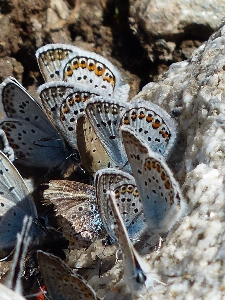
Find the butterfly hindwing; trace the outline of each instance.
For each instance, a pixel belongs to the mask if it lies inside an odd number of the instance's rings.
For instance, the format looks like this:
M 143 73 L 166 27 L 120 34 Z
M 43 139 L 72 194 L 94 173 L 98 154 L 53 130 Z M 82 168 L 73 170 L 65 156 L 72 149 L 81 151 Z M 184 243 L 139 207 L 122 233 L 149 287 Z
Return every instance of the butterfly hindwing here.
M 176 127 L 170 116 L 162 108 L 155 104 L 149 101 L 145 101 L 140 99 L 138 100 L 134 100 L 130 102 L 129 107 L 126 111 L 122 117 L 121 122 L 122 125 L 128 125 L 134 128 L 146 141 L 151 149 L 155 152 L 167 157 L 175 142 L 176 138 Z
M 167 165 L 163 157 L 150 149 L 144 139 L 133 129 L 123 125 L 121 128 L 124 143 L 127 154 L 133 173 L 137 186 L 138 191 L 142 202 L 147 222 L 150 230 L 160 233 L 166 233 L 185 212 L 187 207 L 186 202 L 183 197 L 178 183 Z
M 76 125 L 77 119 L 79 115 L 84 113 L 84 102 L 92 96 L 90 95 L 95 95 L 87 87 L 77 84 L 75 87 L 72 83 L 68 83 L 59 81 L 55 81 L 53 82 L 47 83 L 39 87 L 38 92 L 42 102 L 42 104 L 49 118 L 67 142 L 75 149 L 77 149 L 76 132 Z

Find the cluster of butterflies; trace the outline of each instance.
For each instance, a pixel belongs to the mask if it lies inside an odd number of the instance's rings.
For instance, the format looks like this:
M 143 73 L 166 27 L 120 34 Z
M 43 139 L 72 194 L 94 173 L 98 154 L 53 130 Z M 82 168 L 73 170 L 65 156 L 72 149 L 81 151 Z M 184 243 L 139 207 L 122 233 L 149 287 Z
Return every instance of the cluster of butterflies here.
M 2 151 L 0 155 L 0 253 L 15 247 L 17 234 L 22 228 L 23 220 L 26 215 L 31 216 L 35 221 L 38 217 L 34 202 L 22 178 L 10 160 L 16 159 L 22 165 L 51 169 L 58 168 L 64 171 L 65 165 L 74 163 L 74 156 L 88 173 L 94 175 L 94 187 L 81 184 L 83 193 L 89 191 L 89 201 L 72 204 L 65 195 L 65 202 L 58 195 L 62 193 L 63 185 L 71 185 L 67 182 L 61 183 L 62 191 L 50 187 L 49 195 L 54 195 L 51 201 L 62 215 L 70 214 L 75 221 L 74 230 L 92 235 L 104 227 L 113 242 L 117 243 L 122 250 L 124 263 L 124 277 L 133 296 L 147 293 L 153 286 L 153 279 L 148 266 L 134 248 L 133 244 L 147 231 L 161 235 L 167 233 L 173 226 L 187 211 L 187 204 L 181 193 L 179 185 L 166 163 L 175 143 L 177 131 L 174 122 L 166 112 L 157 105 L 139 98 L 128 101 L 129 85 L 123 81 L 119 71 L 107 60 L 101 56 L 74 46 L 61 44 L 49 44 L 38 49 L 36 55 L 40 70 L 46 82 L 37 89 L 41 101 L 41 105 L 12 77 L 7 78 L 0 86 L 1 110 L 0 127 L 2 131 Z M 74 288 L 80 291 L 80 299 L 99 299 L 92 288 L 81 278 L 72 272 L 62 261 L 48 253 L 38 252 L 40 268 L 44 281 L 51 299 L 74 299 Z M 34 225 L 28 230 L 33 242 L 41 235 L 40 228 Z M 74 193 L 70 190 L 70 196 Z

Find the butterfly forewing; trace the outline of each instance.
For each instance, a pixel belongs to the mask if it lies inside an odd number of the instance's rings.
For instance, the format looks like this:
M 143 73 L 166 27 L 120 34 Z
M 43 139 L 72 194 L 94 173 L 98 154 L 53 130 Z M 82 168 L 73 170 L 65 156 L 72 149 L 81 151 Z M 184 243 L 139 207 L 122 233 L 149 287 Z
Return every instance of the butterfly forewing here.
M 71 300 L 75 299 L 86 300 L 97 300 L 99 299 L 94 291 L 80 275 L 74 273 L 58 258 L 48 253 L 42 251 L 38 251 L 38 259 L 41 272 L 43 277 L 44 283 L 51 298 L 55 300 L 64 300 L 62 299 Z
M 0 85 L 0 98 L 1 96 L 0 106 L 2 110 L 0 127 L 4 130 L 8 139 L 10 145 L 15 152 L 15 156 L 20 164 L 36 167 L 51 168 L 60 166 L 68 158 L 71 153 L 65 148 L 65 145 L 60 135 L 42 110 L 40 106 L 18 82 L 14 78 L 9 77 Z
M 103 168 L 110 167 L 116 167 L 115 163 L 110 157 L 101 143 L 99 138 L 96 134 L 94 129 L 92 125 L 86 117 L 81 115 L 77 121 L 76 134 L 78 149 L 80 154 L 82 165 L 85 169 L 87 171 L 92 174 Z
M 128 164 L 127 159 L 126 153 L 124 148 L 121 133 L 119 128 L 121 117 L 123 113 L 127 103 L 119 103 L 118 101 L 107 99 L 109 100 L 105 100 L 100 97 L 93 97 L 85 103 L 86 105 L 85 112 L 89 121 L 92 125 L 95 132 L 99 139 L 109 156 L 114 162 L 117 166 L 126 171 L 130 171 L 130 168 Z

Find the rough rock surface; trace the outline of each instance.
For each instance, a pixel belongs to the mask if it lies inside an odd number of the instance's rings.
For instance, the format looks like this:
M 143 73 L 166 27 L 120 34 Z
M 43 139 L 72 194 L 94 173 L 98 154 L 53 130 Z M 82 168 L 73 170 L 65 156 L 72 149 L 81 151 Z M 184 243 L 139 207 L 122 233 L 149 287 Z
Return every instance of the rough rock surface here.
M 178 128 L 182 136 L 184 153 L 177 178 L 181 183 L 184 195 L 188 200 L 190 208 L 190 215 L 181 220 L 179 226 L 168 235 L 165 242 L 160 250 L 145 257 L 152 266 L 152 272 L 160 276 L 161 281 L 165 282 L 167 286 L 155 284 L 155 290 L 145 299 L 149 299 L 150 295 L 155 299 L 178 299 L 223 299 L 225 295 L 224 259 L 225 255 L 225 219 L 224 206 L 225 202 L 224 185 L 225 131 L 224 114 L 225 100 L 224 96 L 225 86 L 224 82 L 225 50 L 225 27 L 223 23 L 221 28 L 212 35 L 209 40 L 196 50 L 189 60 L 171 65 L 167 73 L 163 75 L 157 83 L 150 83 L 137 95 L 160 105 L 177 116 Z
M 205 40 L 213 32 L 224 16 L 223 12 L 225 7 L 225 3 L 222 1 L 202 1 L 194 0 L 188 1 L 168 0 L 164 1 L 150 0 L 130 0 L 130 24 L 134 31 L 142 42 L 145 48 L 148 50 L 149 56 L 153 61 L 157 60 L 166 61 L 179 61 L 189 57 L 188 47 L 193 50 L 198 47 L 199 42 Z
M 225 153 L 224 132 L 224 113 L 225 29 L 223 25 L 210 38 L 208 42 L 200 46 L 202 40 L 207 38 L 216 27 L 223 11 L 223 2 L 210 3 L 214 13 L 199 14 L 210 2 L 205 2 L 203 8 L 195 1 L 184 2 L 194 4 L 200 8 L 193 11 L 189 10 L 188 19 L 181 16 L 177 19 L 171 12 L 175 1 L 167 3 L 170 10 L 164 9 L 162 14 L 158 9 L 158 15 L 165 16 L 159 31 L 157 18 L 154 18 L 155 29 L 143 25 L 141 14 L 145 17 L 148 10 L 155 2 L 144 1 L 130 1 L 130 8 L 126 0 L 124 6 L 118 1 L 35 1 L 21 1 L 5 0 L 1 2 L 0 63 L 0 80 L 11 74 L 24 83 L 24 84 L 34 96 L 37 85 L 42 84 L 34 54 L 36 49 L 42 45 L 51 42 L 71 43 L 105 56 L 122 69 L 126 69 L 123 74 L 132 87 L 132 95 L 136 94 L 140 86 L 167 69 L 167 64 L 189 57 L 194 48 L 199 47 L 188 60 L 171 65 L 167 73 L 161 76 L 157 83 L 149 83 L 138 95 L 162 106 L 177 119 L 179 131 L 179 140 L 170 161 L 183 189 L 183 193 L 190 203 L 190 212 L 166 237 L 161 249 L 146 255 L 151 247 L 146 244 L 144 248 L 137 248 L 152 268 L 152 276 L 166 283 L 166 286 L 155 282 L 155 287 L 146 298 L 159 299 L 223 299 L 225 292 L 224 265 L 225 252 L 224 224 L 224 169 L 223 165 Z M 116 283 L 123 277 L 122 260 L 115 264 L 115 247 L 103 247 L 99 240 L 86 250 L 70 254 L 69 263 L 72 267 L 81 260 L 84 266 L 97 257 L 102 260 L 101 278 L 98 277 L 99 267 L 89 271 L 88 280 L 101 297 L 111 289 L 105 299 L 131 299 L 122 282 L 115 288 Z M 165 22 L 172 25 L 176 30 L 168 32 Z M 138 30 L 136 36 L 132 35 L 129 25 Z M 178 12 L 184 12 L 184 3 L 179 3 Z M 129 8 L 132 16 L 128 25 L 128 14 Z M 1 264 L 1 276 L 5 271 Z M 169 16 L 176 20 L 171 23 Z M 196 23 L 200 23 L 200 30 Z M 149 31 L 143 34 L 143 30 Z M 196 35 L 192 35 L 193 30 Z M 150 62 L 149 57 L 154 63 Z

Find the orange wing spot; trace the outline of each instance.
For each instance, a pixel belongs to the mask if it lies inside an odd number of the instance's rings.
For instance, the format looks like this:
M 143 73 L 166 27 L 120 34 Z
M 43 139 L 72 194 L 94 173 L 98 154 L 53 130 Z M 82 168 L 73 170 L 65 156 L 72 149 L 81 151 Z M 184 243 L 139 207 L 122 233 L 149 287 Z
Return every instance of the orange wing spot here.
M 70 110 L 68 106 L 64 106 L 62 109 L 62 113 L 65 114 L 67 114 Z
M 72 76 L 73 72 L 73 70 L 69 65 L 66 69 L 66 73 L 65 71 L 66 76 Z M 74 67 L 74 69 L 75 69 L 75 68 Z
M 159 128 L 161 126 L 161 122 L 157 119 L 152 123 L 152 127 L 155 129 Z
M 7 136 L 8 134 L 8 132 L 12 130 L 8 127 L 4 126 L 2 126 L 2 128 L 5 132 Z
M 61 52 L 60 54 L 61 51 L 56 49 L 57 50 L 54 50 L 53 54 L 54 60 L 60 60 L 60 56 Z
M 166 174 L 163 170 L 161 173 L 161 179 L 164 181 L 166 178 Z
M 50 50 L 49 53 L 45 53 L 42 55 L 43 59 L 45 65 L 48 66 L 50 61 L 51 61 L 50 56 Z
M 87 67 L 89 71 L 94 71 L 95 69 L 95 61 L 91 59 L 88 59 Z
M 166 189 L 170 189 L 171 187 L 171 182 L 168 180 L 166 180 L 165 183 L 165 187 Z
M 79 103 L 82 99 L 81 98 L 80 94 L 76 94 L 75 97 L 75 102 Z
M 79 67 L 81 67 L 83 69 L 87 68 L 88 64 L 87 61 L 88 60 L 84 58 L 80 58 L 79 61 Z
M 148 160 L 145 164 L 148 169 L 151 170 L 152 169 L 152 165 L 150 160 Z
M 86 94 L 84 94 L 83 97 L 82 101 L 84 102 L 87 101 L 90 97 L 90 95 Z
M 139 194 L 137 189 L 134 189 L 133 194 L 135 197 L 139 197 Z
M 59 60 L 64 60 L 68 55 L 68 51 L 64 51 L 60 50 L 58 52 L 59 56 Z
M 63 121 L 65 121 L 65 117 L 62 113 L 60 116 L 60 120 Z
M 159 173 L 161 173 L 161 168 L 160 164 L 156 163 L 156 168 Z
M 104 75 L 103 80 L 109 82 L 113 87 L 115 84 L 114 78 L 106 76 L 105 77 Z
M 146 117 L 146 121 L 149 123 L 153 121 L 153 119 L 154 119 L 152 114 L 148 114 Z
M 117 200 L 120 196 L 120 193 L 118 189 L 114 191 L 115 195 L 115 197 Z
M 152 161 L 152 166 L 154 169 L 157 168 L 157 163 L 154 161 Z
M 8 141 L 9 143 L 13 143 L 14 141 L 12 138 L 8 137 Z
M 139 119 L 143 119 L 145 116 L 144 112 L 142 111 L 141 111 L 138 116 Z
M 160 132 L 159 130 L 159 134 L 161 134 L 164 139 L 168 138 L 169 137 L 169 133 L 166 131 L 161 130 Z
M 102 64 L 98 63 L 97 62 L 95 70 L 95 74 L 98 76 L 102 76 L 104 74 L 105 68 Z
M 137 116 L 136 112 L 132 112 L 131 117 L 131 118 L 133 121 L 136 120 Z
M 12 123 L 11 122 L 9 127 L 15 129 L 17 127 Z
M 79 68 L 79 62 L 78 58 L 74 58 L 71 63 L 71 66 L 72 70 Z
M 76 100 L 76 97 L 75 100 L 73 96 L 71 96 L 68 100 L 68 104 L 69 106 L 73 106 L 73 105 Z
M 133 187 L 129 185 L 127 188 L 127 192 L 130 193 L 134 192 L 133 191 Z
M 125 116 L 123 122 L 125 125 L 130 125 L 130 122 L 128 116 Z

